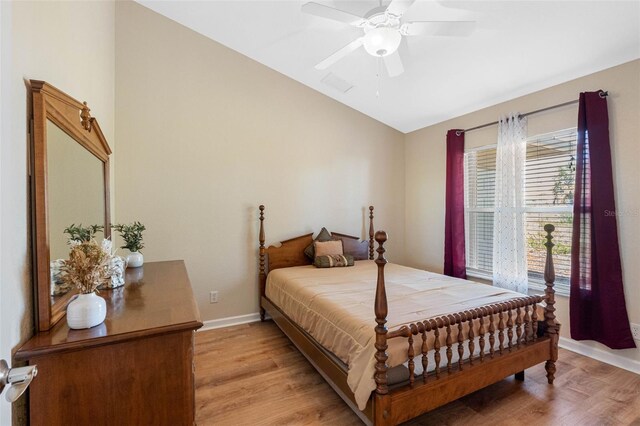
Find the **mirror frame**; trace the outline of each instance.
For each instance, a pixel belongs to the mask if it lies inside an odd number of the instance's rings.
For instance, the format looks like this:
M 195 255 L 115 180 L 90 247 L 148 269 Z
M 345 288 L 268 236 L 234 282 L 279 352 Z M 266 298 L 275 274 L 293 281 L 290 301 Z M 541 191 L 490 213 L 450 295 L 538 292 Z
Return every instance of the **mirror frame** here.
M 109 156 L 112 152 L 95 118 L 91 116 L 86 102 L 82 103 L 44 81 L 30 80 L 32 104 L 30 172 L 31 182 L 31 208 L 34 294 L 37 331 L 47 331 L 65 315 L 67 305 L 75 291 L 70 291 L 52 305 L 50 297 L 50 261 L 48 197 L 47 174 L 48 170 L 47 159 L 47 119 L 52 122 L 79 144 L 86 149 L 103 163 L 104 175 L 105 238 L 110 238 L 110 179 Z

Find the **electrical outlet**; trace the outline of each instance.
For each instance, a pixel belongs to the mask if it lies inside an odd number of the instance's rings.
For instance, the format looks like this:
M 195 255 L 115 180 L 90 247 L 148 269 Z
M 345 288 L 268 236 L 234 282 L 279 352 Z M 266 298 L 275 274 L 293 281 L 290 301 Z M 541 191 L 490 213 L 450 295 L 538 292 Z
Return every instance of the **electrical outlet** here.
M 634 339 L 640 341 L 640 324 L 636 324 L 632 323 L 630 325 L 631 327 L 632 335 Z
M 218 303 L 218 291 L 211 291 L 210 294 L 210 303 Z

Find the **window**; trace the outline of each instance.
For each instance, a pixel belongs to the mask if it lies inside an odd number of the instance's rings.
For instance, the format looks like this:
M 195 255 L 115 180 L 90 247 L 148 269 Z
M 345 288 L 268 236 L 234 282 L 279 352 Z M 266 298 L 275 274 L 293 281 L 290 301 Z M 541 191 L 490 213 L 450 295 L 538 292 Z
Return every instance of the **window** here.
M 542 288 L 546 252 L 543 226 L 548 223 L 552 223 L 556 229 L 554 233 L 554 262 L 556 273 L 556 283 L 558 291 L 568 294 L 570 271 L 571 243 L 573 202 L 577 137 L 576 128 L 528 138 L 525 168 L 525 224 L 529 285 L 531 289 Z M 493 249 L 493 219 L 494 209 L 496 145 L 466 151 L 464 160 L 465 174 L 465 220 L 467 273 L 471 276 L 487 278 L 492 277 Z

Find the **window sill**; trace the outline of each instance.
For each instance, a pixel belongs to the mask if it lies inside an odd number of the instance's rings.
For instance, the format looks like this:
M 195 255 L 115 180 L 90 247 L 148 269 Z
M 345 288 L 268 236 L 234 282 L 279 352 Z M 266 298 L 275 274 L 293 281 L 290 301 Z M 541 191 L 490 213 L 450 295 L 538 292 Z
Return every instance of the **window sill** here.
M 539 280 L 532 280 L 530 279 L 528 283 L 529 285 L 529 295 L 540 295 L 544 294 L 546 286 L 544 282 Z M 491 275 L 475 270 L 471 270 L 467 269 L 467 277 L 484 281 L 488 283 L 492 283 L 493 279 Z M 565 285 L 560 285 L 556 284 L 554 287 L 557 296 L 569 297 L 569 287 Z

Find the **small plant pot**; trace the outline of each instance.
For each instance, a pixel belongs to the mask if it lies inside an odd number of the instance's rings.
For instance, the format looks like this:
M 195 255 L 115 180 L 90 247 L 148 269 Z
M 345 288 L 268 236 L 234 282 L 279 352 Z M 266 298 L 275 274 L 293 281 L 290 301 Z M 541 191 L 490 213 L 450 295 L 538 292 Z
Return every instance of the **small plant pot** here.
M 103 298 L 94 293 L 80 294 L 68 304 L 66 317 L 69 328 L 74 329 L 82 329 L 91 328 L 100 324 L 106 319 L 106 303 Z
M 127 267 L 135 268 L 143 266 L 144 260 L 142 253 L 138 252 L 132 252 L 128 255 L 127 260 Z

